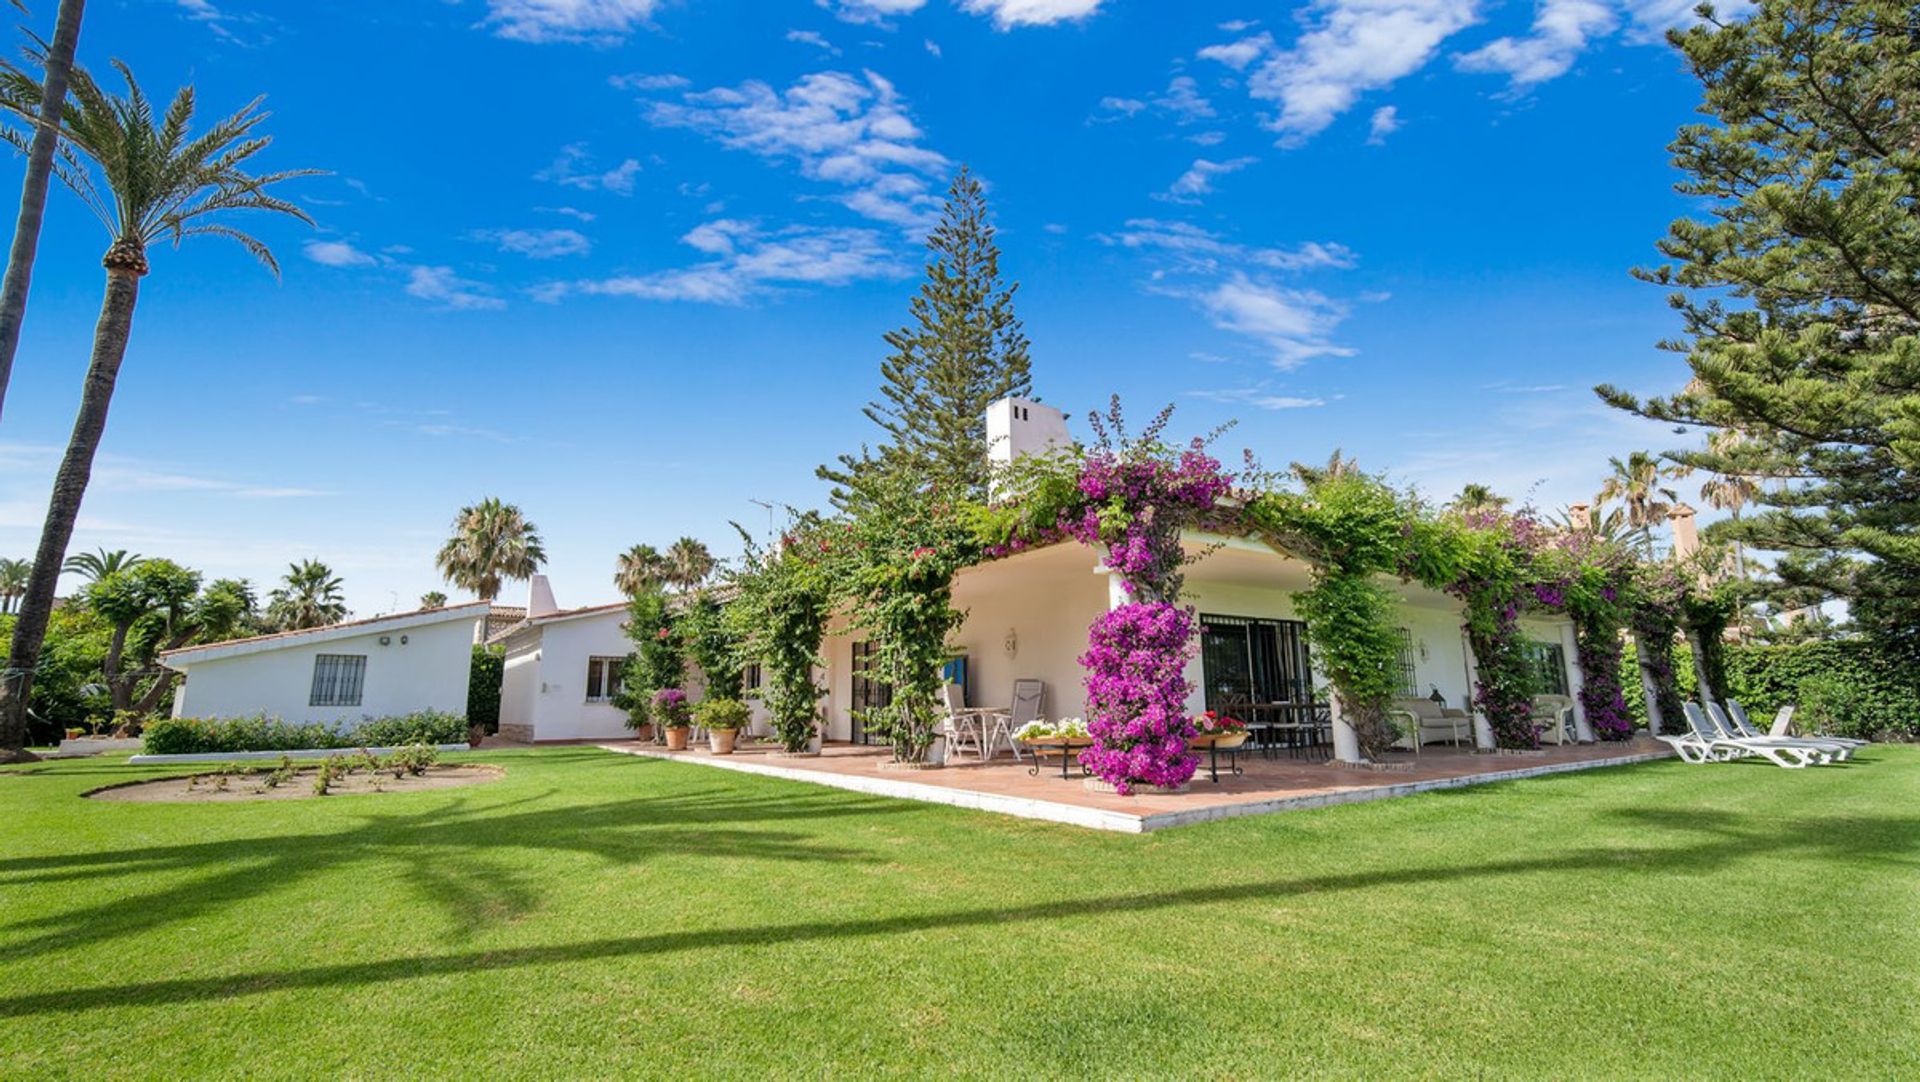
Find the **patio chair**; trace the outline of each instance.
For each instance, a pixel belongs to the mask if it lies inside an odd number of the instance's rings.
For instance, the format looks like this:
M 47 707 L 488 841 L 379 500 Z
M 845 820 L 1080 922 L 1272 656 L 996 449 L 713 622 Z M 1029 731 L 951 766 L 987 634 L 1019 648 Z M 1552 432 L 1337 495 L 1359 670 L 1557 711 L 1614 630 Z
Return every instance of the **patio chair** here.
M 1532 695 L 1532 719 L 1540 729 L 1540 741 L 1561 745 L 1577 741 L 1577 734 L 1573 719 L 1574 707 L 1570 697 L 1555 694 Z
M 1435 738 L 1444 738 L 1454 746 L 1471 743 L 1473 738 L 1471 717 L 1466 713 L 1426 697 L 1395 698 L 1390 712 L 1411 717 L 1417 734 L 1415 740 L 1417 744 L 1424 744 Z
M 1011 712 L 996 712 L 988 717 L 985 740 L 986 754 L 990 755 L 1000 742 L 1004 742 L 1012 752 L 1017 761 L 1021 760 L 1020 747 L 1012 735 L 1026 724 L 1041 718 L 1045 691 L 1045 683 L 1037 679 L 1020 679 L 1015 682 Z
M 978 715 L 969 711 L 964 704 L 964 692 L 958 684 L 948 683 L 943 689 L 943 699 L 946 710 L 946 717 L 943 721 L 941 731 L 946 740 L 949 758 L 957 758 L 961 750 L 971 748 L 976 755 L 984 759 L 982 733 Z
M 1776 742 L 1772 739 L 1760 740 L 1733 739 L 1717 728 L 1697 702 L 1689 700 L 1683 704 L 1684 713 L 1695 734 L 1717 760 L 1724 761 L 1758 754 L 1782 768 L 1796 769 L 1830 761 L 1831 756 L 1824 751 L 1792 742 Z
M 1752 724 L 1747 713 L 1737 700 L 1727 699 L 1727 713 L 1736 729 L 1742 736 L 1757 737 L 1761 735 L 1757 727 Z M 1781 708 L 1768 735 L 1778 737 L 1790 737 L 1794 735 L 1791 730 L 1794 706 L 1788 705 Z M 1866 746 L 1871 741 L 1833 736 L 1824 734 L 1804 738 L 1842 745 L 1850 749 Z

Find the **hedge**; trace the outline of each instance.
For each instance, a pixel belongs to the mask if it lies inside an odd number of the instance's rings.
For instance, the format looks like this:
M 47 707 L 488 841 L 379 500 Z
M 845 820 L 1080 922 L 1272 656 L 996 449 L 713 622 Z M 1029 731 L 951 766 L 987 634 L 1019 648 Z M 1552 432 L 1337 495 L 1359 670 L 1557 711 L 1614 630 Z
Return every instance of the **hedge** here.
M 428 710 L 403 716 L 365 720 L 350 729 L 322 723 L 290 723 L 263 715 L 228 719 L 159 719 L 146 725 L 143 735 L 144 754 L 188 754 L 400 746 L 418 743 L 433 745 L 466 742 L 468 733 L 468 720 L 458 715 Z
M 476 645 L 472 653 L 467 711 L 467 719 L 470 724 L 484 726 L 487 733 L 497 733 L 504 668 L 504 650 Z
M 1920 738 L 1920 679 L 1861 639 L 1844 639 L 1785 645 L 1727 643 L 1724 650 L 1728 696 L 1739 701 L 1758 725 L 1767 726 L 1781 706 L 1795 705 L 1802 724 L 1820 725 L 1836 735 L 1909 740 Z M 1646 715 L 1631 644 L 1622 660 L 1623 689 L 1636 724 L 1646 725 Z M 1689 647 L 1679 642 L 1673 657 L 1681 696 L 1695 699 L 1697 683 Z

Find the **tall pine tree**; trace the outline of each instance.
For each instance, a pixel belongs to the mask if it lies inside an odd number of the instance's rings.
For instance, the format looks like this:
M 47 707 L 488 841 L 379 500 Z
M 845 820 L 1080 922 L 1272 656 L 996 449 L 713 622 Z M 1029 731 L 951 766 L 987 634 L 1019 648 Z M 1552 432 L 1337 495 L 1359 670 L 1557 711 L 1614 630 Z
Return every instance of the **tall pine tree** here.
M 1027 339 L 1012 306 L 1018 284 L 1002 282 L 999 253 L 981 184 L 964 166 L 950 186 L 940 222 L 925 242 L 930 254 L 924 282 L 910 304 L 910 322 L 884 337 L 892 353 L 882 362 L 880 396 L 863 411 L 883 431 L 878 446 L 840 457 L 837 465 L 819 467 L 818 476 L 835 484 L 833 501 L 843 508 L 855 501 L 860 479 L 873 471 L 896 471 L 979 498 L 986 494 L 988 448 L 984 414 L 989 403 L 1006 396 L 1030 396 L 1031 381 Z
M 1639 274 L 1678 289 L 1671 301 L 1683 318 L 1686 336 L 1667 347 L 1686 354 L 1693 378 L 1679 394 L 1644 401 L 1612 387 L 1598 388 L 1605 400 L 1648 417 L 1744 435 L 1670 457 L 1696 469 L 1760 480 L 1756 513 L 1719 526 L 1728 539 L 1783 553 L 1775 571 L 1787 590 L 1848 599 L 1857 623 L 1882 641 L 1920 657 L 1920 357 L 1920 10 L 1908 0 L 1763 0 L 1749 18 L 1725 22 L 1714 16 L 1670 37 L 1704 87 L 1706 122 L 1683 127 L 1671 148 L 1685 177 L 1678 190 L 1704 201 L 1713 218 L 1676 220 L 1660 247 L 1671 263 Z

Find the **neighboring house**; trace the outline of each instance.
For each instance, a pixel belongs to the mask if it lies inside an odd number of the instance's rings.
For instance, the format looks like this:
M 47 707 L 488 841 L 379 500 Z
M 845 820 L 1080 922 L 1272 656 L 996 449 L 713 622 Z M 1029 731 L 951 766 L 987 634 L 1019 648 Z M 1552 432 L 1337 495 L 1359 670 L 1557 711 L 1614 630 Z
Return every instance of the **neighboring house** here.
M 174 717 L 234 717 L 264 714 L 290 721 L 339 723 L 432 710 L 465 715 L 474 639 L 491 606 L 484 601 L 162 652 L 160 662 L 185 676 L 174 698 Z

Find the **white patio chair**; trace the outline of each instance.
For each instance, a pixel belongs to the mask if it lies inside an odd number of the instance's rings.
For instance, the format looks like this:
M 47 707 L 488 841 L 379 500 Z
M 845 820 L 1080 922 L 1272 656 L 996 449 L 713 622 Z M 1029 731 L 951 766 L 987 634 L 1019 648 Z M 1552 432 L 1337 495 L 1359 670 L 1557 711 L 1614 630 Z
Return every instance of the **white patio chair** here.
M 1017 761 L 1022 760 L 1019 745 L 1012 735 L 1026 724 L 1042 717 L 1045 689 L 1044 681 L 1036 679 L 1020 679 L 1015 682 L 1012 706 L 1009 712 L 996 712 L 986 719 L 986 754 L 990 756 L 1000 742 L 1004 742 L 1012 752 Z
M 1532 719 L 1539 728 L 1541 741 L 1562 745 L 1576 741 L 1577 735 L 1573 719 L 1574 709 L 1571 698 L 1555 694 L 1541 694 L 1532 697 Z
M 946 717 L 942 723 L 942 734 L 946 737 L 949 758 L 957 758 L 960 751 L 970 747 L 977 756 L 984 759 L 984 747 L 979 716 L 965 707 L 963 690 L 958 684 L 948 683 L 943 690 Z
M 1683 704 L 1684 714 L 1695 733 L 1717 760 L 1723 761 L 1751 755 L 1758 755 L 1783 768 L 1796 769 L 1830 761 L 1831 755 L 1818 749 L 1783 741 L 1733 739 L 1717 728 L 1697 702 L 1689 700 Z

